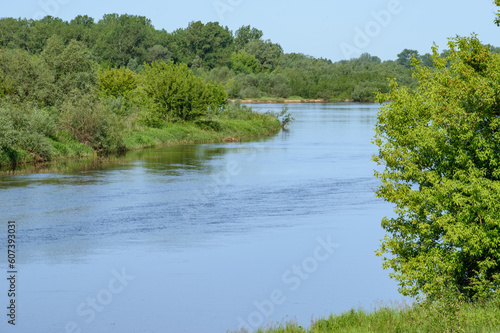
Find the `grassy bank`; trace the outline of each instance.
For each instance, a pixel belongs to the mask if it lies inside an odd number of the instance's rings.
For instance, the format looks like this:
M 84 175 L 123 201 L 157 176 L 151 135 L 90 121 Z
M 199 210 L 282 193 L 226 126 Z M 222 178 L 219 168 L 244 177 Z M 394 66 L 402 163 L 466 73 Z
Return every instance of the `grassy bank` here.
M 234 105 L 225 109 L 225 113 L 211 114 L 205 118 L 189 121 L 166 122 L 157 127 L 150 127 L 143 125 L 133 124 L 124 127 L 120 139 L 120 152 L 165 145 L 189 144 L 219 142 L 237 142 L 242 140 L 274 134 L 280 131 L 281 123 L 276 117 L 255 112 L 250 108 L 238 105 Z M 31 132 L 31 136 L 27 134 L 34 127 L 31 125 L 23 130 L 12 134 L 12 137 L 18 137 L 16 145 L 0 151 L 0 167 L 7 168 L 14 166 L 29 165 L 50 161 L 66 161 L 80 159 L 91 159 L 104 156 L 91 146 L 80 142 L 63 132 L 54 130 L 46 135 L 42 132 Z
M 451 302 L 427 305 L 417 304 L 412 306 L 382 307 L 372 312 L 354 309 L 344 313 L 316 320 L 307 329 L 292 322 L 285 323 L 258 330 L 258 333 L 326 333 L 333 332 L 360 333 L 406 332 L 413 333 L 434 332 L 438 333 L 447 332 L 500 332 L 500 298 L 471 304 Z
M 160 128 L 145 128 L 135 131 L 130 131 L 124 139 L 127 150 L 137 149 L 165 145 L 202 143 L 221 142 L 237 142 L 243 140 L 277 133 L 281 128 L 281 124 L 276 118 L 264 116 L 249 120 L 235 119 L 204 120 L 192 122 L 176 123 Z

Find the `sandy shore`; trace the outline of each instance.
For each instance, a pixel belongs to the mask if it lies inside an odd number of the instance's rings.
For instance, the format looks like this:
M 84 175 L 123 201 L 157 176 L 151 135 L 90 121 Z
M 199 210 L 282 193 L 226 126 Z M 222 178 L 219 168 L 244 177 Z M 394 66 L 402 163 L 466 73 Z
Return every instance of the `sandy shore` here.
M 242 104 L 269 104 L 284 103 L 288 104 L 295 103 L 325 103 L 329 102 L 328 100 L 320 99 L 303 100 L 293 99 L 289 99 L 267 100 L 252 100 L 250 99 L 246 100 L 242 100 L 230 99 L 229 102 L 233 103 L 237 101 L 238 101 Z

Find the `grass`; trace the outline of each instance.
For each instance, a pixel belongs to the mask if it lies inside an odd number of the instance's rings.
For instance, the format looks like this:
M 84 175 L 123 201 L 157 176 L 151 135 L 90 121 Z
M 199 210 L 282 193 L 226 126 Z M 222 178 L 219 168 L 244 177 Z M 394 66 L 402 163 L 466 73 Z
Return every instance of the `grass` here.
M 135 150 L 145 148 L 169 145 L 190 144 L 220 142 L 236 142 L 248 139 L 274 134 L 280 131 L 281 127 L 280 121 L 275 117 L 258 113 L 247 107 L 237 104 L 208 114 L 205 118 L 187 122 L 177 122 L 165 123 L 159 129 L 131 123 L 123 133 L 123 143 L 126 150 Z M 50 161 L 55 162 L 74 160 L 86 160 L 98 158 L 98 154 L 90 146 L 79 142 L 66 133 L 59 133 L 55 139 L 47 138 L 51 153 Z M 0 166 L 19 169 L 23 165 L 33 165 L 40 164 L 40 159 L 36 154 L 20 149 L 12 149 L 8 152 L 0 152 Z
M 360 333 L 369 333 L 402 332 L 415 333 L 434 332 L 438 333 L 449 332 L 460 332 L 469 333 L 476 332 L 487 333 L 500 332 L 500 299 L 472 303 L 458 303 L 453 305 L 440 303 L 428 304 L 401 305 L 396 307 L 383 306 L 372 312 L 368 312 L 361 309 L 348 311 L 337 315 L 331 315 L 327 318 L 321 318 L 312 322 L 310 328 L 304 328 L 293 322 L 289 322 L 259 329 L 257 333 L 327 333 L 331 332 Z
M 218 124 L 217 129 L 213 129 L 202 126 L 194 122 L 178 123 L 170 124 L 162 128 L 145 128 L 140 130 L 127 133 L 124 141 L 127 149 L 131 150 L 164 145 L 205 143 L 218 142 L 237 142 L 246 139 L 273 134 L 279 132 L 281 126 L 279 122 L 276 118 L 266 117 L 259 117 L 259 118 L 247 120 L 241 119 L 220 119 L 211 122 Z

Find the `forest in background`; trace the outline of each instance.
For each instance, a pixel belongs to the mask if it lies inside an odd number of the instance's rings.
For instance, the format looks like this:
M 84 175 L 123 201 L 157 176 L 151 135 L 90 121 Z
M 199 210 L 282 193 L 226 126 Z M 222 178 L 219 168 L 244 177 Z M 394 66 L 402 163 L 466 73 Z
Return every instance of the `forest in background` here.
M 263 32 L 250 26 L 242 26 L 234 32 L 216 22 L 191 22 L 188 26 L 171 32 L 155 29 L 150 20 L 143 16 L 108 14 L 99 20 L 86 16 L 79 16 L 69 22 L 49 16 L 39 20 L 7 18 L 0 19 L 0 165 L 52 160 L 57 158 L 95 156 L 162 144 L 223 141 L 274 133 L 293 118 L 285 112 L 274 114 L 260 114 L 238 104 L 229 104 L 228 99 L 319 99 L 327 101 L 374 102 L 376 93 L 388 93 L 390 79 L 394 79 L 402 86 L 415 88 L 417 81 L 412 77 L 413 59 L 418 59 L 423 66 L 433 67 L 433 58 L 428 54 L 420 55 L 416 50 L 404 49 L 395 60 L 384 61 L 366 53 L 357 58 L 335 62 L 296 53 L 285 53 L 279 44 L 263 39 Z M 445 57 L 448 51 L 443 51 L 440 57 Z
M 156 29 L 147 17 L 133 15 L 106 14 L 100 21 L 88 16 L 79 16 L 68 22 L 61 19 L 48 16 L 40 20 L 6 18 L 0 19 L 0 50 L 21 50 L 35 56 L 40 56 L 51 38 L 56 37 L 59 43 L 67 46 L 74 40 L 89 52 L 101 68 L 126 68 L 140 74 L 147 64 L 160 61 L 186 64 L 197 77 L 224 85 L 229 99 L 286 98 L 322 99 L 336 101 L 374 102 L 376 91 L 387 92 L 389 88 L 389 79 L 394 78 L 402 85 L 414 87 L 416 83 L 411 74 L 411 57 L 419 58 L 425 66 L 433 66 L 430 54 L 419 55 L 415 50 L 402 50 L 395 60 L 383 61 L 379 58 L 366 53 L 357 58 L 334 62 L 328 59 L 318 59 L 301 53 L 286 53 L 278 43 L 263 39 L 263 32 L 250 26 L 243 26 L 234 32 L 216 22 L 192 22 L 185 28 L 180 28 L 172 32 Z

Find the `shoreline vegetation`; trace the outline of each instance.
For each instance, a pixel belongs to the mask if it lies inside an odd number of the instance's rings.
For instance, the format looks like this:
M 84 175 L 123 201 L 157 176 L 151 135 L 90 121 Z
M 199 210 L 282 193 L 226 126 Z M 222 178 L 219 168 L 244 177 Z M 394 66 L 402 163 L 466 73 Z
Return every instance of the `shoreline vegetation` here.
M 403 86 L 415 88 L 416 82 L 412 75 L 412 58 L 416 58 L 425 66 L 433 67 L 430 54 L 419 55 L 417 51 L 405 49 L 393 60 L 384 60 L 366 53 L 357 58 L 335 62 L 297 53 L 285 53 L 279 44 L 263 39 L 263 32 L 250 26 L 242 26 L 234 32 L 216 22 L 191 22 L 188 27 L 169 32 L 155 28 L 149 18 L 135 15 L 105 14 L 100 21 L 82 14 L 69 21 L 49 16 L 39 20 L 8 18 L 0 18 L 0 68 L 0 167 L 75 158 L 99 157 L 122 153 L 127 150 L 164 144 L 230 141 L 272 134 L 280 130 L 276 118 L 282 117 L 285 122 L 293 118 L 290 114 L 259 115 L 233 101 L 250 104 L 277 103 L 373 102 L 377 92 L 389 92 L 389 79 L 395 79 Z
M 311 99 L 291 98 L 287 99 L 283 98 L 263 98 L 261 99 L 247 99 L 239 100 L 233 99 L 229 100 L 230 103 L 253 104 L 288 104 L 309 103 L 333 103 L 334 101 L 327 100 L 323 99 Z M 350 100 L 342 101 L 343 102 L 355 102 Z
M 246 115 L 247 119 L 216 118 L 209 120 L 173 123 L 160 128 L 148 127 L 137 128 L 126 132 L 123 136 L 123 146 L 120 151 L 107 155 L 101 155 L 91 147 L 71 139 L 62 139 L 50 140 L 51 147 L 55 150 L 54 156 L 46 160 L 38 158 L 34 153 L 21 149 L 16 149 L 13 153 L 15 157 L 10 156 L 5 152 L 0 152 L 0 174 L 11 173 L 19 169 L 23 173 L 44 169 L 48 171 L 47 166 L 53 163 L 62 163 L 84 161 L 90 162 L 112 160 L 114 155 L 142 149 L 175 145 L 183 145 L 230 142 L 238 142 L 271 135 L 278 133 L 282 129 L 282 124 L 276 116 L 271 115 L 259 114 L 248 108 L 239 106 L 241 114 Z
M 300 326 L 294 320 L 281 323 L 273 323 L 258 329 L 256 333 L 370 333 L 403 332 L 408 333 L 479 332 L 488 333 L 500 332 L 500 299 L 495 298 L 475 303 L 455 302 L 448 300 L 444 300 L 434 303 L 416 304 L 412 305 L 402 304 L 393 304 L 389 306 L 381 306 L 370 312 L 362 309 L 353 309 L 339 314 L 313 320 L 308 328 Z M 246 333 L 253 332 L 243 328 L 233 333 Z
M 393 60 L 384 61 L 365 52 L 357 58 L 335 62 L 297 53 L 285 53 L 279 44 L 263 39 L 263 31 L 244 25 L 234 33 L 216 22 L 191 22 L 188 27 L 170 32 L 156 29 L 145 16 L 107 14 L 99 21 L 83 14 L 70 21 L 48 16 L 40 20 L 0 18 L 0 163 L 1 167 L 83 159 L 105 159 L 127 151 L 164 145 L 238 141 L 276 133 L 293 119 L 284 106 L 282 113 L 261 114 L 242 104 L 345 102 L 375 102 L 377 94 L 388 94 L 392 85 L 402 87 L 401 96 L 418 88 L 418 81 L 413 75 L 415 68 L 423 73 L 448 70 L 453 49 L 421 55 L 417 51 L 405 49 Z M 474 301 L 455 298 L 456 293 L 443 288 L 443 297 L 401 308 L 383 307 L 372 313 L 355 310 L 313 322 L 309 330 L 289 322 L 260 332 L 492 332 L 500 332 L 500 303 L 498 296 Z M 467 70 L 459 74 L 484 70 L 481 56 L 500 52 L 499 48 L 487 45 L 481 51 L 463 58 L 467 60 Z M 487 255 L 480 252 L 484 260 L 480 269 L 485 271 L 494 266 Z M 498 273 L 493 282 L 479 286 L 486 292 L 498 287 Z M 467 93 L 483 103 L 484 99 L 475 86 Z M 445 277 L 465 276 L 446 271 L 434 281 L 441 283 Z M 482 149 L 478 148 L 478 161 L 488 160 Z M 422 127 L 427 128 L 431 124 L 449 123 L 424 121 Z M 429 267 L 448 262 L 436 259 Z M 446 84 L 451 87 L 462 87 L 456 84 Z M 461 91 L 452 96 L 463 96 Z M 436 159 L 429 152 L 429 159 Z

